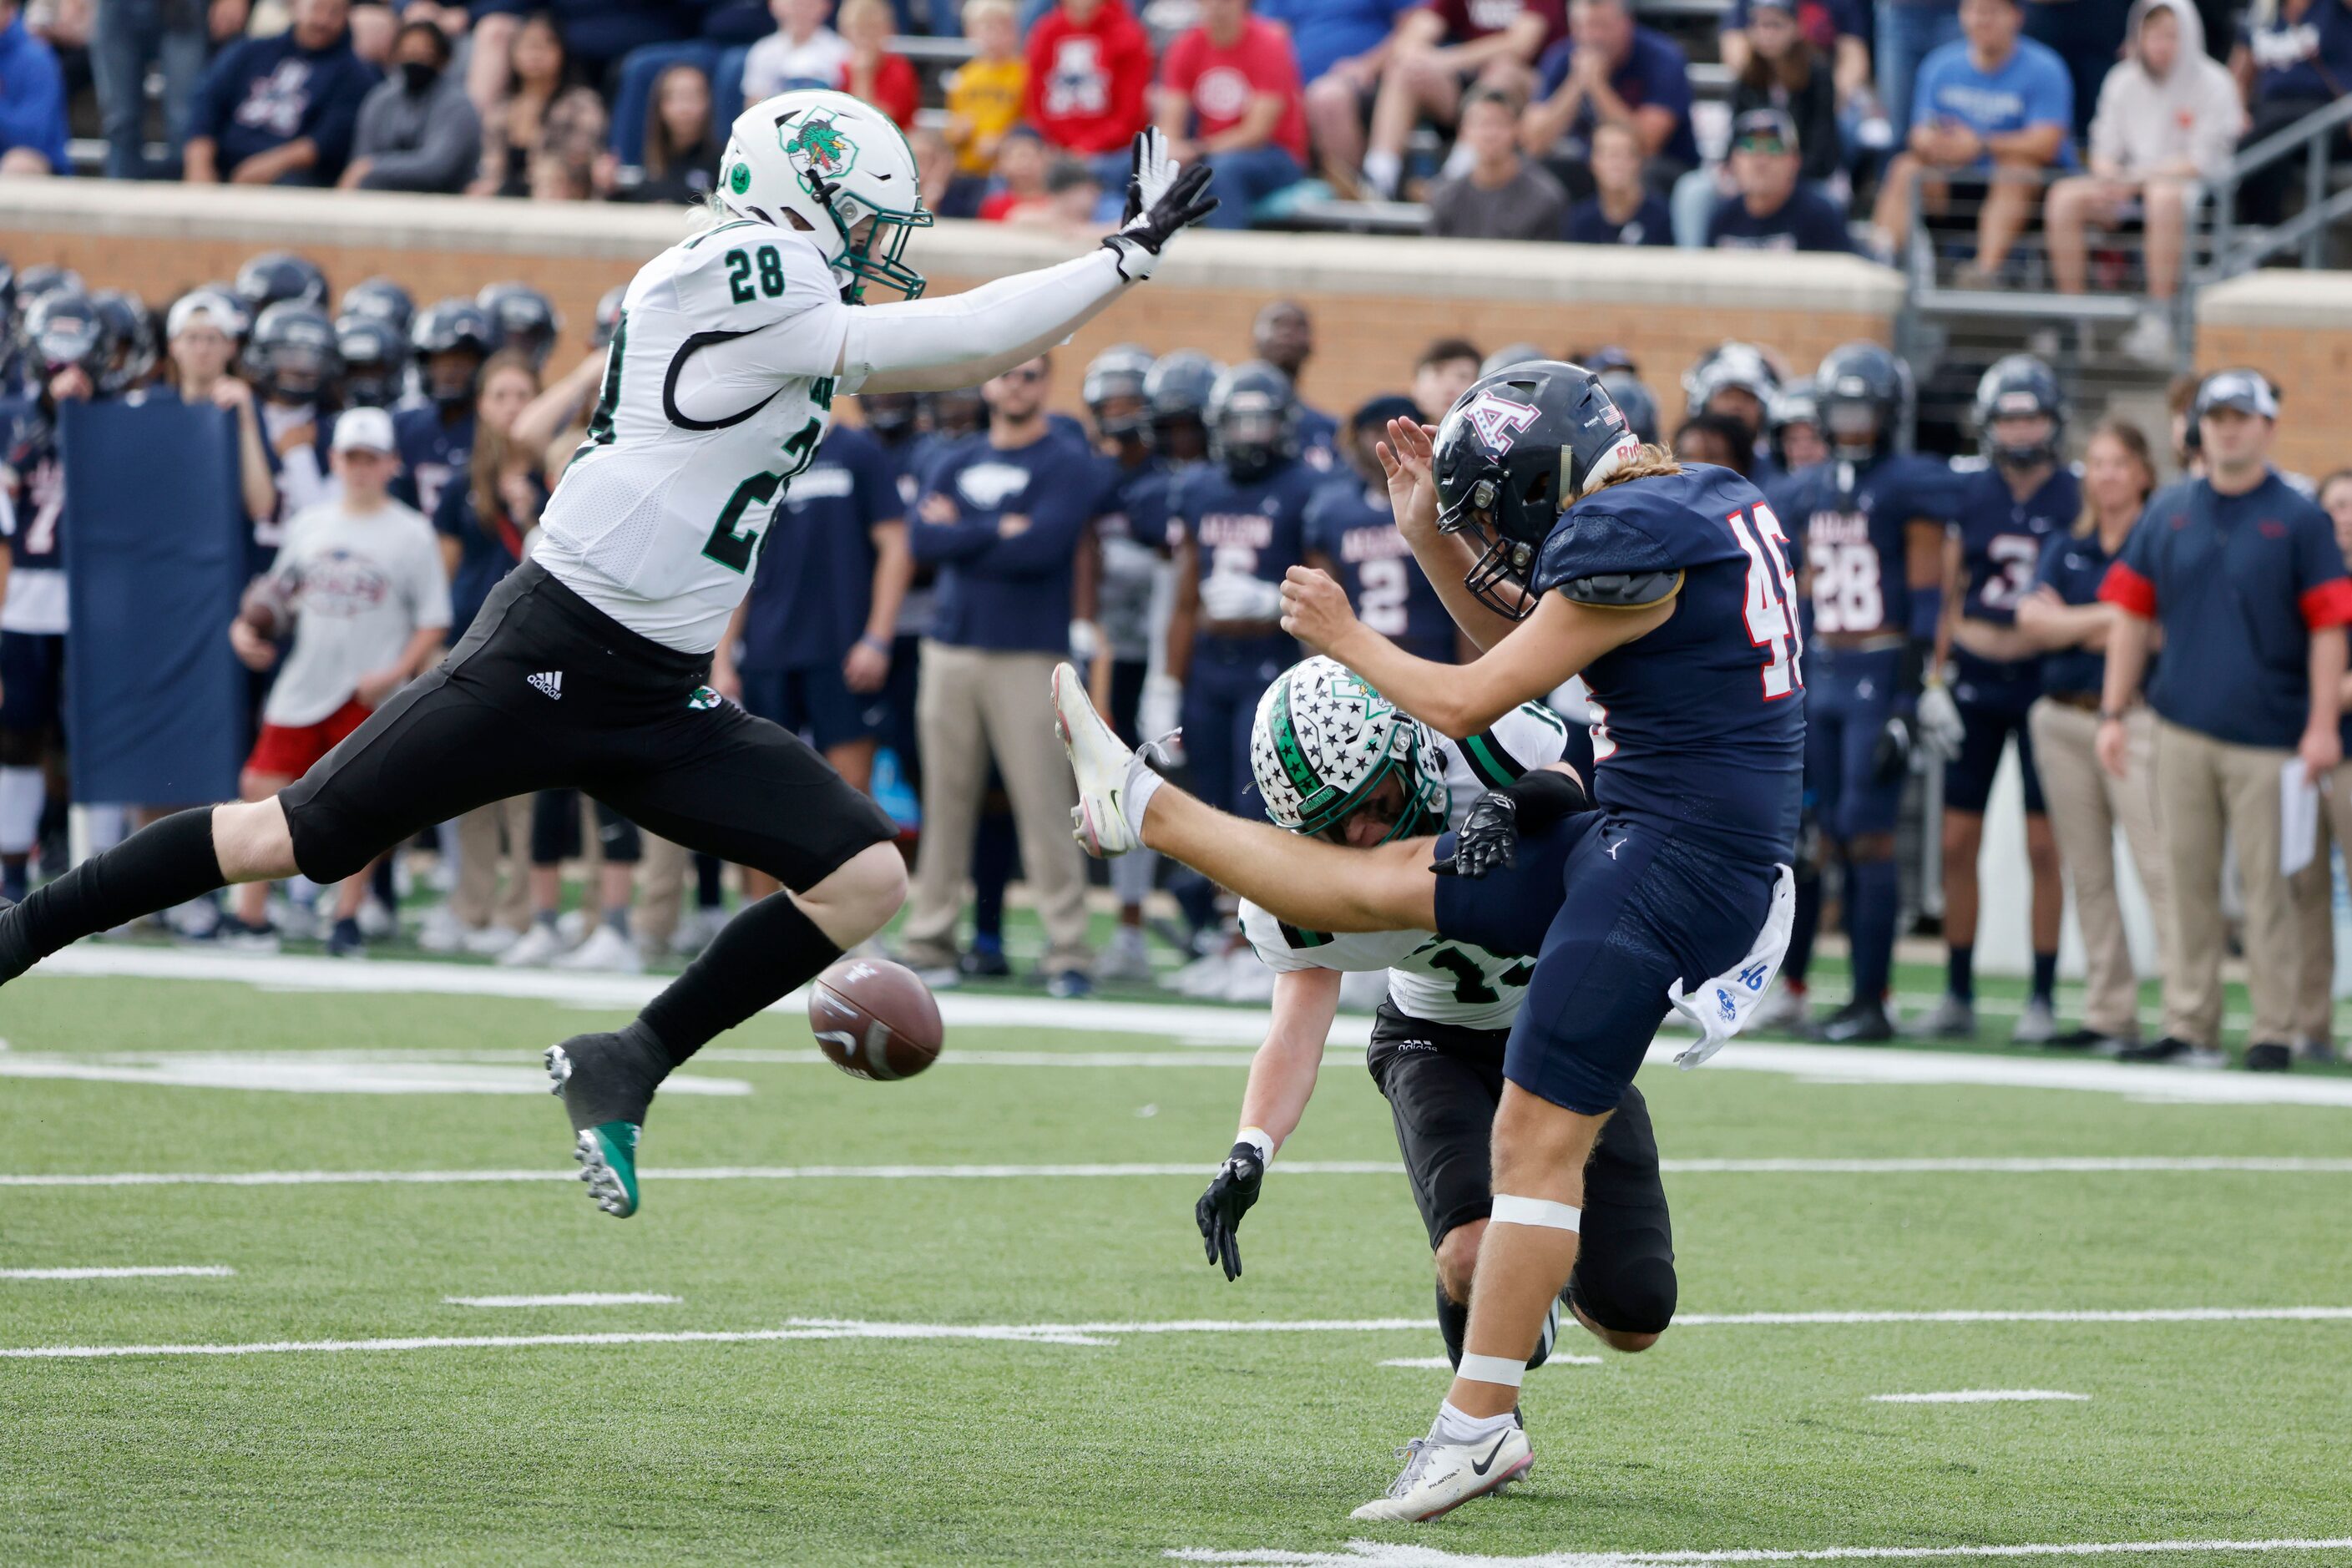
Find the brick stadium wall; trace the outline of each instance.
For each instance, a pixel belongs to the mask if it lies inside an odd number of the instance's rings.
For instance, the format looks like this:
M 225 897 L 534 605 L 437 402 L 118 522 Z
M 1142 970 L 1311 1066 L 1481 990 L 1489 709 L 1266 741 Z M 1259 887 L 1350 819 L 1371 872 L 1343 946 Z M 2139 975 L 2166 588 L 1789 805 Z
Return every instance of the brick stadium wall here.
M 1417 350 L 1437 336 L 1465 336 L 1485 348 L 1531 340 L 1557 353 L 1613 342 L 1632 351 L 1673 414 L 1675 380 L 1706 347 L 1728 337 L 1750 338 L 1777 349 L 1801 372 L 1836 343 L 1860 337 L 1887 342 L 1902 292 L 1898 275 L 1856 259 L 1334 237 L 1189 235 L 1154 282 L 1076 334 L 1057 381 L 1057 402 L 1075 407 L 1078 363 L 1108 343 L 1133 340 L 1155 350 L 1191 345 L 1229 360 L 1246 356 L 1252 316 L 1269 299 L 1295 297 L 1315 312 L 1319 347 L 1301 389 L 1310 401 L 1340 414 L 1378 391 L 1402 389 Z M 550 293 L 566 321 L 559 367 L 583 347 L 596 299 L 686 228 L 680 213 L 621 206 L 495 204 L 449 199 L 74 182 L 15 186 L 0 208 L 0 251 L 19 268 L 46 262 L 73 267 L 95 287 L 124 287 L 159 302 L 200 281 L 229 279 L 244 258 L 265 248 L 295 248 L 320 264 L 337 290 L 377 272 L 397 277 L 424 302 L 504 278 L 522 278 Z M 949 224 L 918 237 L 913 255 L 942 294 L 1071 255 L 1069 242 L 991 226 Z
M 2282 390 L 2281 417 L 2274 456 L 2279 466 L 2317 478 L 2352 463 L 2352 427 L 2347 426 L 2346 411 L 2352 408 L 2352 274 L 2306 271 L 2261 271 L 2204 290 L 2198 299 L 2197 363 L 2200 373 L 2240 365 L 2263 370 Z

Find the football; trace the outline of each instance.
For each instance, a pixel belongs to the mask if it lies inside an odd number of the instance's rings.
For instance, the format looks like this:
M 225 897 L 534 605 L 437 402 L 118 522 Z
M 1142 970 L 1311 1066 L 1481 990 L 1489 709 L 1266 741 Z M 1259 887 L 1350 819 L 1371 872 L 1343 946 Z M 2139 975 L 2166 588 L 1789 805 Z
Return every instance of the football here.
M 239 616 L 254 632 L 264 638 L 274 639 L 281 635 L 290 621 L 290 607 L 286 594 L 276 578 L 266 574 L 255 578 L 243 594 Z
M 853 1077 L 881 1081 L 900 1079 L 922 1072 L 937 1059 L 943 1042 L 943 1027 L 935 999 L 919 979 L 903 965 L 883 959 L 844 958 L 824 970 L 813 984 L 808 1003 L 810 1026 L 822 1050 L 834 1064 Z

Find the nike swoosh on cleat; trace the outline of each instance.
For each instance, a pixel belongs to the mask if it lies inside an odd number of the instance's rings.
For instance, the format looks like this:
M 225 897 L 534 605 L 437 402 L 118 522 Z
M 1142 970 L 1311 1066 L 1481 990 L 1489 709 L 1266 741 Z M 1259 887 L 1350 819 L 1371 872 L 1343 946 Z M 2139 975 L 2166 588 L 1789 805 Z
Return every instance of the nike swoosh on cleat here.
M 1500 1449 L 1507 1441 L 1511 1434 L 1507 1430 L 1498 1437 L 1495 1446 L 1484 1461 L 1474 1461 L 1472 1467 L 1475 1474 L 1484 1477 L 1492 1467 Z

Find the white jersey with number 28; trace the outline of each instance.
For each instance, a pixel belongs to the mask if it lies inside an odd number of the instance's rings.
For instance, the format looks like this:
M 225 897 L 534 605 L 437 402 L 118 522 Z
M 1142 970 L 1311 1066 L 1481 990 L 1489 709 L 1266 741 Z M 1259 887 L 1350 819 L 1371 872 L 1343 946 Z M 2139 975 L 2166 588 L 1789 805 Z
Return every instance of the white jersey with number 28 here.
M 827 425 L 849 313 L 820 250 L 798 232 L 745 219 L 713 226 L 648 261 L 628 286 L 586 440 L 562 475 L 546 509 L 534 556 L 555 578 L 623 625 L 664 646 L 694 654 L 712 651 L 748 587 L 776 510 L 793 479 L 811 464 Z M 752 333 L 760 339 L 753 370 L 740 351 L 729 353 L 723 381 L 695 357 Z
M 1318 968 L 1348 972 L 1388 970 L 1391 1005 L 1412 1019 L 1481 1029 L 1507 1028 L 1516 1016 L 1533 967 L 1533 959 L 1501 954 L 1424 931 L 1330 933 L 1306 931 L 1279 921 L 1259 905 L 1244 900 L 1240 907 L 1243 928 L 1262 962 L 1280 973 Z M 1492 729 L 1465 742 L 1442 739 L 1452 827 L 1480 796 L 1528 771 L 1560 760 L 1568 739 L 1565 722 L 1548 709 L 1530 702 L 1505 714 Z

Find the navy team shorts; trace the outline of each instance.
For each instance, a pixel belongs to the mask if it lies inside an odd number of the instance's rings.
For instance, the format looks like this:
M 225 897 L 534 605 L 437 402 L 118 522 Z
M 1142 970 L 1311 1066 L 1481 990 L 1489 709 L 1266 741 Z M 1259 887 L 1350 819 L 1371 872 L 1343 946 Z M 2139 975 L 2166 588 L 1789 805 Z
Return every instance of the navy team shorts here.
M 62 725 L 64 712 L 65 636 L 0 631 L 0 731 L 28 736 L 43 735 Z
M 1474 881 L 1439 878 L 1434 900 L 1438 935 L 1502 952 L 1536 955 L 1535 972 L 1506 1049 L 1504 1077 L 1529 1092 L 1579 1114 L 1598 1115 L 1617 1107 L 1669 1009 L 1667 988 L 1679 978 L 1686 992 L 1736 966 L 1750 951 L 1766 921 L 1778 878 L 1773 863 L 1730 855 L 1665 819 L 1606 807 L 1570 816 L 1544 832 L 1521 838 L 1516 868 Z M 1438 858 L 1451 855 L 1450 834 L 1437 843 Z
M 806 739 L 821 752 L 849 742 L 878 738 L 889 728 L 892 717 L 887 690 L 861 693 L 850 691 L 837 665 L 792 669 L 742 672 L 742 706 L 755 717 L 764 719 Z
M 2025 809 L 2031 815 L 2045 815 L 2046 806 L 2035 763 L 2027 715 L 2042 690 L 2038 663 L 2005 664 L 1978 659 L 1963 652 L 1956 655 L 1952 693 L 1963 721 L 1964 733 L 1960 752 L 1945 765 L 1944 803 L 1948 809 L 1980 815 L 1985 811 L 2003 750 L 2012 734 L 2019 747 Z

